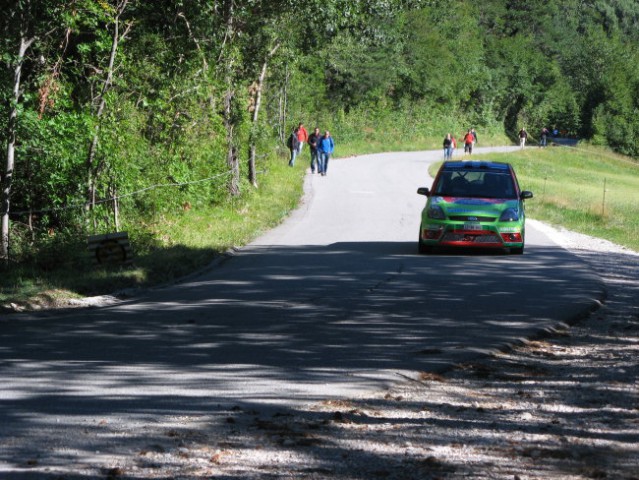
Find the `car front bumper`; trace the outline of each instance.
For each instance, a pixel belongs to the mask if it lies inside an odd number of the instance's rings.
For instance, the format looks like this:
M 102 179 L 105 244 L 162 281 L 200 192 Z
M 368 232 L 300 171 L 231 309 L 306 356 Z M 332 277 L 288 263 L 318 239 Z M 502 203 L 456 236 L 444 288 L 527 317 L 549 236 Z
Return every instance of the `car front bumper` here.
M 442 223 L 423 224 L 420 234 L 420 242 L 426 246 L 466 247 L 487 248 L 521 248 L 524 244 L 524 230 L 522 225 L 504 225 L 498 224 L 494 225 L 457 223 Z

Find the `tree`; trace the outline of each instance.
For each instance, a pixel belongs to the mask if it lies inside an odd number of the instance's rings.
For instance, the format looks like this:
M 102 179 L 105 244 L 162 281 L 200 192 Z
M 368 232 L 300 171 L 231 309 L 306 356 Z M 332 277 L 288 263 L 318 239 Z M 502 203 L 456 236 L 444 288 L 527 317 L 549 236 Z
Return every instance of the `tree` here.
M 105 3 L 101 4 L 108 22 L 111 28 L 110 37 L 110 48 L 107 65 L 99 70 L 104 72 L 104 77 L 100 79 L 101 85 L 96 96 L 92 100 L 92 104 L 97 106 L 95 110 L 95 127 L 87 158 L 87 170 L 88 174 L 87 191 L 87 208 L 94 208 L 96 203 L 96 183 L 102 164 L 96 160 L 102 117 L 105 111 L 107 95 L 113 84 L 113 77 L 116 57 L 120 43 L 125 39 L 132 25 L 131 23 L 124 23 L 122 18 L 129 4 L 129 0 L 118 0 L 114 6 Z
M 251 134 L 249 140 L 248 178 L 250 183 L 257 188 L 256 156 L 257 148 L 257 130 L 259 127 L 259 114 L 261 107 L 264 88 L 268 65 L 270 58 L 274 55 L 281 46 L 278 42 L 268 53 L 263 63 L 258 79 L 252 86 L 251 96 L 252 102 L 250 108 L 252 111 L 252 119 Z
M 6 159 L 3 173 L 0 177 L 2 188 L 0 203 L 1 224 L 0 229 L 0 260 L 8 263 L 10 252 L 9 226 L 12 189 L 16 160 L 16 152 L 17 132 L 23 84 L 23 70 L 28 53 L 37 42 L 45 42 L 50 40 L 52 32 L 59 28 L 57 24 L 60 4 L 54 1 L 19 0 L 12 7 L 5 10 L 3 31 L 7 33 L 2 46 L 7 58 L 9 58 L 7 68 L 11 72 L 12 82 L 9 111 L 7 125 L 7 134 Z M 33 65 L 34 70 L 38 67 Z
M 275 0 L 268 2 L 226 0 L 221 3 L 221 14 L 224 21 L 224 35 L 219 48 L 217 63 L 219 74 L 225 87 L 223 102 L 223 115 L 227 145 L 227 165 L 230 171 L 229 192 L 232 196 L 239 195 L 241 141 L 238 136 L 245 123 L 250 122 L 248 138 L 248 179 L 251 184 L 257 185 L 255 165 L 256 149 L 256 134 L 268 63 L 280 48 L 281 41 L 278 27 L 291 21 L 287 19 L 278 22 L 282 14 L 294 6 L 290 0 Z M 251 120 L 246 119 L 244 113 L 248 111 L 248 102 L 252 102 Z M 250 93 L 250 99 L 245 100 L 241 92 Z

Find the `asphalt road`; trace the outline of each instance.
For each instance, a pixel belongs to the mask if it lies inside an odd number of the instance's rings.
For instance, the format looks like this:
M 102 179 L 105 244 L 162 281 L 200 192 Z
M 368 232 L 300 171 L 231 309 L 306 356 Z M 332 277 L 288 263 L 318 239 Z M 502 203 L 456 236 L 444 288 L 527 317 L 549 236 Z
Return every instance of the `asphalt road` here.
M 530 227 L 524 256 L 489 253 L 416 255 L 419 213 L 426 199 L 416 194 L 417 186 L 430 186 L 428 164 L 439 159 L 440 151 L 372 155 L 331 161 L 327 177 L 308 176 L 306 202 L 284 224 L 255 241 L 228 260 L 183 283 L 146 292 L 141 296 L 111 307 L 40 315 L 11 315 L 0 320 L 0 473 L 13 470 L 16 459 L 55 448 L 55 462 L 73 461 L 81 448 L 95 453 L 108 448 L 110 440 L 82 435 L 101 421 L 131 428 L 184 416 L 203 415 L 235 405 L 265 408 L 334 397 L 356 396 L 425 371 L 439 371 L 583 315 L 603 299 L 603 284 L 582 262 Z

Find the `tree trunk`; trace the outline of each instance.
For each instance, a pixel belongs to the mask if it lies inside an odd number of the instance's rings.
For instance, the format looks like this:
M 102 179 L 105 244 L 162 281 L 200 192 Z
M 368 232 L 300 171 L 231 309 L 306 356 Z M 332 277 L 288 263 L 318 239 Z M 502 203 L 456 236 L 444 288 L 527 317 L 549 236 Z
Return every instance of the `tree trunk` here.
M 226 32 L 218 63 L 224 61 L 225 77 L 225 81 L 227 88 L 224 98 L 224 124 L 226 132 L 227 152 L 227 165 L 231 174 L 228 184 L 228 191 L 231 196 L 237 196 L 240 192 L 239 184 L 240 180 L 240 171 L 234 132 L 236 121 L 233 114 L 233 103 L 235 96 L 235 89 L 233 60 L 230 58 L 224 59 L 225 54 L 230 47 L 226 46 L 227 42 L 231 44 L 234 34 L 234 22 L 235 4 L 233 0 L 228 3 L 228 11 L 226 21 Z
M 119 202 L 117 188 L 114 183 L 110 185 L 109 192 L 112 199 L 113 216 L 115 232 L 120 232 L 119 211 Z
M 237 196 L 240 192 L 239 183 L 240 177 L 239 164 L 234 135 L 234 125 L 232 115 L 232 104 L 234 96 L 234 93 L 230 86 L 225 95 L 224 102 L 224 123 L 226 131 L 227 151 L 227 165 L 229 168 L 231 174 L 228 185 L 229 194 L 232 196 Z
M 279 124 L 278 122 L 279 137 L 281 142 L 284 143 L 289 132 L 286 125 L 287 112 L 288 108 L 287 102 L 288 86 L 290 75 L 287 66 L 284 83 L 280 91 L 279 102 Z
M 248 164 L 249 176 L 249 180 L 252 185 L 257 188 L 256 157 L 256 151 L 257 133 L 260 105 L 261 107 L 262 94 L 269 60 L 276 52 L 280 46 L 278 43 L 268 54 L 263 64 L 256 86 L 254 97 L 252 124 L 249 152 L 249 160 Z
M 126 8 L 129 0 L 122 0 L 118 6 L 116 12 L 114 19 L 114 29 L 112 37 L 112 45 L 105 79 L 101 91 L 96 99 L 98 104 L 96 115 L 97 120 L 89 150 L 87 157 L 87 209 L 94 209 L 96 201 L 96 188 L 97 176 L 99 172 L 99 166 L 95 160 L 98 147 L 101 124 L 101 120 L 106 104 L 106 95 L 112 85 L 115 60 L 119 43 L 127 34 L 130 28 L 130 24 L 121 35 L 120 32 L 120 19 Z
M 5 173 L 1 183 L 2 184 L 1 207 L 0 211 L 2 216 L 1 223 L 0 238 L 1 236 L 0 258 L 4 263 L 8 263 L 10 246 L 9 235 L 9 225 L 10 199 L 15 161 L 15 150 L 18 110 L 18 105 L 20 94 L 21 75 L 24 58 L 28 49 L 35 40 L 35 38 L 28 39 L 23 36 L 20 40 L 20 46 L 14 69 L 13 95 L 12 99 L 13 103 L 9 116 L 8 125 L 8 135 Z

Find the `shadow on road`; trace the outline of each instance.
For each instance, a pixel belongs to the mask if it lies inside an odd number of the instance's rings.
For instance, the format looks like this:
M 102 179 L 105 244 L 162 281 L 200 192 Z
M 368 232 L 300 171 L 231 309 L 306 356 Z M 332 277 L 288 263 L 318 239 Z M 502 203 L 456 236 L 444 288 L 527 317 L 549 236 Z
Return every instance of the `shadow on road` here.
M 114 307 L 25 317 L 14 316 L 0 323 L 0 374 L 5 381 L 0 389 L 2 413 L 0 464 L 18 465 L 39 454 L 48 458 L 46 464 L 63 466 L 83 452 L 110 451 L 148 447 L 147 427 L 156 432 L 180 422 L 176 419 L 206 417 L 205 423 L 222 422 L 234 406 L 245 412 L 260 410 L 295 411 L 291 403 L 338 398 L 388 386 L 400 376 L 423 371 L 438 372 L 586 314 L 603 296 L 602 285 L 585 264 L 559 248 L 531 246 L 523 257 L 494 254 L 418 256 L 412 243 L 339 243 L 328 246 L 284 247 L 252 247 L 209 273 L 178 286 L 148 292 L 145 296 Z M 121 442 L 114 440 L 118 430 L 142 429 Z

